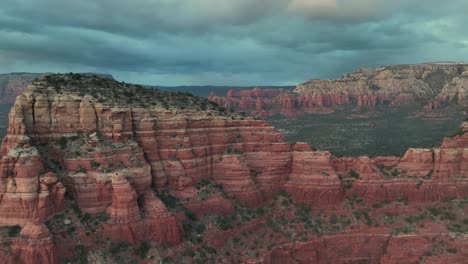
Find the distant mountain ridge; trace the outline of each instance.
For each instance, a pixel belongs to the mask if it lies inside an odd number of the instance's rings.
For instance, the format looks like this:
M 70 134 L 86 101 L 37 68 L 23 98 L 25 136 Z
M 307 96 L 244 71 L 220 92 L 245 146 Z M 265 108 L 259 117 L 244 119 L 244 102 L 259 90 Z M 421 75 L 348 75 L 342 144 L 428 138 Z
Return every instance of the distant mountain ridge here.
M 458 63 L 440 62 L 409 65 L 394 65 L 376 68 L 363 68 L 333 80 L 314 79 L 298 85 L 293 91 L 276 91 L 262 92 L 251 90 L 246 90 L 239 92 L 229 92 L 223 97 L 212 95 L 210 99 L 224 106 L 235 110 L 249 112 L 257 116 L 270 116 L 278 113 L 287 116 L 293 116 L 305 113 L 328 113 L 333 112 L 333 107 L 341 105 L 353 105 L 358 108 L 365 107 L 374 107 L 378 105 L 396 105 L 416 101 L 426 104 L 425 109 L 430 110 L 437 109 L 449 104 L 456 104 L 464 107 L 468 106 L 468 63 Z
M 21 94 L 29 83 L 34 79 L 53 73 L 40 73 L 18 72 L 14 72 L 10 73 L 0 73 L 0 104 L 12 104 L 14 101 L 17 95 Z M 241 90 L 257 88 L 262 89 L 271 88 L 293 90 L 295 86 L 229 86 L 203 85 L 196 85 L 192 86 L 188 85 L 174 86 L 143 85 L 148 87 L 155 88 L 166 91 L 172 91 L 189 92 L 196 96 L 204 97 L 208 97 L 212 91 L 218 94 L 223 94 L 232 89 Z M 105 74 L 88 72 L 79 74 L 88 76 L 95 75 L 99 77 L 115 80 L 112 74 Z
M 218 94 L 224 94 L 231 90 L 237 90 L 256 89 L 254 88 L 261 89 L 278 89 L 293 90 L 296 86 L 218 86 L 206 85 L 190 86 L 153 86 L 156 88 L 163 90 L 170 91 L 174 91 L 189 92 L 196 96 L 209 97 L 211 93 Z

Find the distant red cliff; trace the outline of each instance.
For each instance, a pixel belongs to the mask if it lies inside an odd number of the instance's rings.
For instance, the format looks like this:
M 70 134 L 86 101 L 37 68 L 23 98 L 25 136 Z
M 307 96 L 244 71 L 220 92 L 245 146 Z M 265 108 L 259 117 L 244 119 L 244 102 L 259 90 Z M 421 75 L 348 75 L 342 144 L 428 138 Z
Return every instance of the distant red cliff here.
M 468 107 L 468 65 L 464 64 L 436 63 L 434 64 L 404 65 L 391 66 L 373 69 L 363 69 L 346 75 L 334 80 L 314 80 L 298 85 L 293 91 L 278 89 L 269 89 L 231 90 L 224 96 L 218 96 L 212 92 L 209 99 L 227 108 L 239 111 L 243 111 L 259 117 L 271 116 L 277 114 L 288 116 L 294 116 L 306 113 L 328 113 L 333 112 L 333 106 L 352 105 L 358 108 L 365 106 L 372 107 L 379 105 L 396 105 L 416 101 L 427 101 L 425 109 L 430 110 L 439 108 L 447 104 L 455 104 Z
M 20 95 L 26 88 L 27 85 L 34 79 L 43 75 L 44 74 L 28 73 L 14 73 L 12 74 L 0 74 L 0 104 L 13 104 L 15 100 L 16 96 Z

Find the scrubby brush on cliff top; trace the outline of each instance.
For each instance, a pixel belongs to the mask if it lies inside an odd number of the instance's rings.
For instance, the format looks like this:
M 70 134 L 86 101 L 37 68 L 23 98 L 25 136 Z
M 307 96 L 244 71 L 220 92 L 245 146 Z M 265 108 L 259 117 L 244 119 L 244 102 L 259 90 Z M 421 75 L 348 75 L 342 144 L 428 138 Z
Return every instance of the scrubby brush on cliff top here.
M 129 84 L 93 75 L 89 76 L 85 75 L 69 73 L 70 74 L 51 74 L 34 80 L 28 90 L 36 92 L 40 91 L 45 92 L 50 95 L 54 94 L 72 94 L 82 97 L 89 96 L 98 103 L 108 106 L 117 107 L 163 108 L 169 110 L 202 111 L 206 111 L 217 115 L 230 116 L 236 116 L 246 118 L 245 114 L 230 113 L 224 108 L 204 98 L 193 96 L 191 93 L 162 91 L 158 89 L 150 88 L 140 85 Z

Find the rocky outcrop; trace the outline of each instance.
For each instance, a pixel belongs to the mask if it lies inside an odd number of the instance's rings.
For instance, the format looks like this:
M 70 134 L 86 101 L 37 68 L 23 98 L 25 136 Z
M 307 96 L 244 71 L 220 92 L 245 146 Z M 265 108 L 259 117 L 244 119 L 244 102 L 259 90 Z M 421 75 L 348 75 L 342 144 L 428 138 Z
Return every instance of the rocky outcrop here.
M 271 253 L 263 259 L 263 263 L 269 264 L 280 263 L 328 263 L 331 259 L 335 263 L 346 263 L 352 260 L 359 261 L 365 263 L 379 263 L 379 257 L 389 236 L 373 235 L 353 234 L 349 235 L 327 237 L 303 243 L 296 243 L 273 249 Z
M 111 206 L 108 209 L 108 213 L 112 221 L 124 223 L 140 220 L 140 215 L 139 208 L 137 202 L 137 196 L 136 192 L 132 187 L 124 175 L 114 174 L 111 179 L 113 194 Z
M 459 77 L 454 78 L 453 80 L 444 86 L 444 87 L 437 96 L 437 100 L 446 103 L 453 103 L 464 106 L 468 106 L 468 72 L 466 71 Z
M 467 194 L 468 183 L 466 179 L 468 165 L 467 161 L 468 141 L 468 134 L 460 131 L 460 135 L 450 138 L 445 138 L 440 148 L 424 149 L 409 149 L 402 158 L 394 157 L 374 157 L 332 158 L 328 152 L 308 151 L 297 147 L 293 154 L 292 170 L 284 187 L 297 201 L 321 207 L 329 207 L 337 204 L 349 197 L 358 197 L 370 203 L 387 200 L 405 199 L 411 202 L 441 201 L 445 198 L 464 198 Z
M 115 193 L 118 188 L 114 179 L 128 182 L 124 184 L 131 202 L 135 203 L 134 197 L 145 193 L 152 187 L 159 191 L 167 191 L 182 198 L 193 197 L 193 185 L 204 179 L 211 179 L 222 185 L 228 195 L 253 206 L 268 198 L 283 185 L 301 201 L 314 201 L 323 205 L 332 201 L 339 202 L 345 194 L 343 179 L 351 178 L 350 173 L 356 174 L 350 181 L 360 181 L 356 186 L 380 182 L 393 178 L 446 179 L 466 174 L 466 134 L 443 142 L 441 149 L 410 149 L 400 160 L 396 158 L 333 158 L 329 152 L 315 151 L 301 143 L 291 148 L 277 131 L 264 121 L 233 115 L 220 114 L 214 110 L 204 112 L 176 109 L 168 110 L 158 106 L 146 108 L 133 107 L 131 103 L 112 101 L 112 105 L 90 95 L 82 97 L 75 92 L 60 93 L 47 86 L 35 84 L 18 99 L 11 115 L 9 134 L 4 141 L 3 153 L 7 151 L 10 145 L 21 144 L 22 137 L 31 137 L 43 143 L 57 142 L 62 137 L 76 136 L 76 131 L 80 131 L 84 136 L 68 147 L 66 155 L 61 155 L 60 161 L 67 174 L 64 182 L 77 199 L 83 211 L 94 214 L 105 212 L 109 208 L 115 212 L 120 211 Z M 274 97 L 274 92 L 255 89 L 255 93 L 240 93 L 248 96 L 269 94 Z M 124 207 L 131 219 L 138 218 L 138 212 Z M 393 169 L 382 169 L 389 166 Z
M 314 204 L 319 204 L 322 206 L 332 205 L 337 203 L 343 198 L 343 194 L 338 177 L 332 166 L 332 155 L 328 152 L 318 151 L 314 151 L 310 148 L 305 147 L 303 142 L 293 146 L 294 151 L 292 157 L 292 167 L 285 188 L 297 201 L 313 201 Z
M 333 107 L 344 105 L 351 105 L 358 108 L 367 107 L 373 108 L 378 105 L 398 105 L 404 103 L 418 101 L 427 102 L 425 109 L 430 110 L 437 109 L 445 105 L 452 104 L 466 106 L 468 90 L 466 83 L 468 68 L 468 64 L 458 63 L 427 63 L 429 64 L 405 65 L 399 65 L 370 69 L 362 69 L 333 80 L 324 80 L 316 79 L 297 85 L 294 91 L 270 89 L 262 90 L 258 89 L 237 91 L 231 90 L 225 97 L 220 97 L 213 94 L 208 98 L 227 108 L 247 112 L 255 116 L 264 117 L 279 114 L 287 116 L 294 116 L 306 113 L 328 113 L 333 112 Z
M 402 157 L 381 157 L 335 158 L 328 152 L 315 150 L 303 142 L 290 146 L 279 132 L 265 121 L 230 112 L 206 100 L 181 93 L 169 93 L 98 78 L 72 75 L 51 75 L 34 82 L 22 95 L 18 96 L 11 112 L 9 129 L 1 147 L 2 159 L 0 165 L 0 225 L 22 225 L 30 233 L 30 222 L 44 230 L 43 223 L 64 209 L 65 187 L 81 212 L 93 216 L 103 214 L 109 216 L 102 224 L 102 234 L 114 242 L 126 241 L 133 244 L 148 240 L 176 244 L 183 240 L 182 217 L 172 211 L 177 207 L 192 209 L 196 215 L 210 214 L 221 215 L 237 211 L 236 204 L 252 208 L 263 206 L 283 188 L 298 203 L 311 204 L 325 209 L 334 207 L 352 197 L 373 205 L 378 201 L 405 199 L 410 203 L 424 203 L 452 198 L 465 198 L 468 194 L 468 136 L 462 124 L 460 135 L 445 139 L 440 147 L 431 149 L 411 149 Z M 386 239 L 376 235 L 376 242 L 367 244 L 350 255 L 358 259 L 367 254 L 370 262 L 381 258 L 379 243 L 385 243 Z M 329 244 L 341 248 L 344 242 L 335 236 L 315 242 L 314 246 L 326 252 Z M 274 249 L 271 261 L 282 259 L 289 261 L 291 249 Z M 217 191 L 206 197 L 200 194 L 201 183 L 212 182 Z M 333 250 L 326 253 L 336 259 L 344 259 Z M 285 105 L 294 105 L 288 96 L 284 96 Z M 33 255 L 26 250 L 14 255 Z M 179 203 L 167 205 L 169 197 Z M 29 235 L 27 241 L 34 242 L 35 237 Z
M 56 174 L 52 173 L 42 174 L 44 167 L 38 152 L 34 147 L 27 146 L 20 147 L 9 149 L 2 158 L 0 162 L 0 225 L 23 225 L 30 221 L 44 221 L 63 209 L 63 205 L 65 189 L 62 183 L 58 181 Z
M 421 177 L 432 178 L 440 180 L 451 178 L 461 177 L 467 173 L 468 163 L 467 164 L 468 150 L 468 134 L 465 133 L 453 138 L 445 138 L 440 148 L 428 149 L 409 149 L 405 154 L 397 166 L 397 170 L 407 177 Z
M 272 252 L 263 258 L 263 263 L 269 264 L 280 263 L 346 263 L 384 263 L 388 264 L 395 263 L 447 263 L 447 261 L 454 263 L 463 263 L 466 256 L 466 251 L 459 254 L 452 254 L 442 253 L 441 256 L 433 256 L 430 254 L 434 241 L 448 241 L 448 236 L 444 235 L 438 235 L 429 233 L 416 235 L 396 236 L 389 234 L 387 230 L 369 229 L 367 234 L 361 233 L 354 233 L 332 236 L 314 240 L 307 242 L 298 242 L 273 249 Z M 459 241 L 456 247 L 462 250 L 466 245 L 466 241 Z
M 47 163 L 57 163 L 64 178 L 58 183 L 46 177 L 48 184 L 58 184 L 62 195 L 50 202 L 58 208 L 42 214 L 49 217 L 62 208 L 59 203 L 63 200 L 63 183 L 76 200 L 81 210 L 92 215 L 107 213 L 110 217 L 107 227 L 110 238 L 137 241 L 150 237 L 159 241 L 179 242 L 181 237 L 180 225 L 154 195 L 150 195 L 154 190 L 165 191 L 189 200 L 194 184 L 209 178 L 223 185 L 227 194 L 243 203 L 253 206 L 257 205 L 280 188 L 278 183 L 284 181 L 290 154 L 288 145 L 280 134 L 266 122 L 233 114 L 225 114 L 205 100 L 179 94 L 180 100 L 192 100 L 186 104 L 204 108 L 208 105 L 213 108 L 205 112 L 198 112 L 202 109 L 183 109 L 181 105 L 166 109 L 165 103 L 179 104 L 178 97 L 173 102 L 161 101 L 142 102 L 149 104 L 143 108 L 140 101 L 128 102 L 126 98 L 108 98 L 104 94 L 82 96 L 76 86 L 66 87 L 64 76 L 48 77 L 31 85 L 25 93 L 18 97 L 10 116 L 10 126 L 2 147 L 2 153 L 9 153 L 13 149 L 25 150 L 24 146 L 31 141 L 45 145 L 52 146 L 42 158 Z M 39 158 L 42 153 L 32 147 L 38 163 L 37 168 L 21 167 L 30 174 L 31 183 L 41 177 L 44 166 Z M 107 82 L 122 89 L 121 93 L 129 93 L 142 88 L 126 86 L 112 81 Z M 156 100 L 174 97 L 171 93 L 156 91 Z M 15 215 L 1 214 L 6 218 L 5 223 L 16 220 Z M 87 88 L 102 84 L 103 79 L 94 79 L 95 83 L 89 83 Z M 139 196 L 147 198 L 141 209 L 137 202 Z M 4 208 L 10 208 L 8 199 L 4 198 L 0 204 Z M 68 81 L 73 82 L 85 77 L 70 75 Z M 24 219 L 33 219 L 35 212 L 30 209 Z M 267 158 L 272 160 L 269 164 L 262 162 Z M 59 89 L 50 83 L 60 83 Z M 88 90 L 89 95 L 100 91 Z M 142 226 L 146 230 L 155 230 L 141 233 Z M 11 208 L 19 207 L 19 200 Z M 18 194 L 18 188 L 10 192 Z M 225 210 L 232 211 L 232 205 Z M 190 200 L 187 205 L 190 209 Z
M 178 244 L 181 240 L 183 235 L 182 227 L 173 214 L 169 212 L 164 204 L 150 192 L 141 195 L 143 203 L 141 210 L 143 216 L 142 220 L 140 213 L 135 194 L 128 185 L 120 188 L 126 188 L 128 193 L 114 192 L 114 198 L 120 201 L 120 206 L 114 202 L 110 208 L 110 214 L 111 220 L 104 226 L 104 234 L 113 241 L 125 241 L 129 243 L 136 243 L 140 241 L 156 241 L 160 243 Z M 120 217 L 115 215 L 117 206 L 121 207 Z
M 52 264 L 59 263 L 58 254 L 55 249 L 52 236 L 46 226 L 42 224 L 28 223 L 22 229 L 19 237 L 13 240 L 11 247 L 12 249 L 11 256 L 7 263 L 28 263 L 37 264 L 50 263 Z
M 252 88 L 254 89 L 240 90 L 229 90 L 225 97 L 218 96 L 213 92 L 210 94 L 209 99 L 228 109 L 234 109 L 240 112 L 248 112 L 252 115 L 261 117 L 270 116 L 280 111 L 286 114 L 294 114 L 295 104 L 294 99 L 291 95 L 290 91 L 283 89 L 272 89 Z

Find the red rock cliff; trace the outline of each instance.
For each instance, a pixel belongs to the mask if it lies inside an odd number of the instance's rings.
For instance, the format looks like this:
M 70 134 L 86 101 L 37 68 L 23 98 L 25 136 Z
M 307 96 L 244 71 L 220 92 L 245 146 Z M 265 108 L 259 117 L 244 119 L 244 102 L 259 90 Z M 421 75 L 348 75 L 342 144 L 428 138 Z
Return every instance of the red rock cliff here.
M 466 106 L 468 102 L 466 81 L 468 69 L 467 64 L 457 63 L 432 63 L 427 64 L 407 65 L 397 65 L 371 69 L 362 69 L 333 80 L 324 80 L 316 79 L 300 84 L 292 91 L 269 89 L 258 91 L 261 89 L 231 91 L 224 97 L 210 95 L 210 99 L 227 108 L 250 113 L 255 116 L 262 117 L 280 114 L 287 116 L 293 116 L 306 113 L 328 113 L 333 111 L 332 107 L 342 105 L 353 105 L 357 107 L 374 107 L 379 104 L 398 105 L 402 103 L 420 100 L 427 102 L 426 109 L 430 110 L 439 108 L 443 105 L 454 104 Z
M 128 85 L 105 79 L 75 75 L 52 75 L 35 82 L 18 98 L 10 114 L 10 127 L 1 147 L 2 159 L 0 166 L 0 225 L 23 225 L 26 231 L 32 222 L 43 230 L 48 229 L 41 224 L 63 209 L 65 186 L 82 211 L 91 215 L 107 214 L 109 218 L 104 222 L 103 233 L 113 241 L 125 241 L 133 243 L 145 240 L 175 243 L 181 242 L 183 233 L 180 220 L 158 197 L 166 193 L 176 196 L 189 208 L 200 208 L 200 201 L 195 186 L 203 180 L 210 180 L 224 188 L 227 198 L 215 196 L 206 203 L 224 208 L 219 210 L 201 210 L 201 212 L 233 211 L 227 199 L 253 208 L 262 205 L 281 189 L 285 189 L 297 202 L 330 208 L 350 197 L 359 198 L 370 204 L 386 200 L 405 199 L 410 202 L 424 203 L 451 198 L 464 198 L 468 196 L 468 133 L 462 131 L 459 136 L 445 139 L 440 147 L 435 149 L 409 150 L 403 157 L 353 158 L 335 158 L 329 152 L 317 151 L 305 144 L 290 146 L 279 132 L 264 121 L 241 115 L 230 113 L 204 99 Z M 286 253 L 275 250 L 272 256 L 279 257 L 292 250 L 288 249 Z M 329 243 L 343 243 L 332 237 Z M 22 256 L 29 256 L 34 253 L 17 253 Z M 35 249 L 18 250 L 18 252 L 30 252 Z M 52 248 L 49 256 L 55 256 Z

